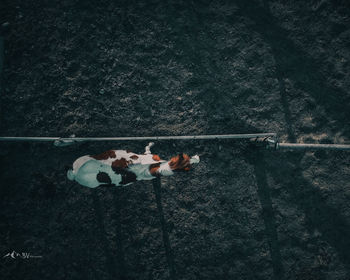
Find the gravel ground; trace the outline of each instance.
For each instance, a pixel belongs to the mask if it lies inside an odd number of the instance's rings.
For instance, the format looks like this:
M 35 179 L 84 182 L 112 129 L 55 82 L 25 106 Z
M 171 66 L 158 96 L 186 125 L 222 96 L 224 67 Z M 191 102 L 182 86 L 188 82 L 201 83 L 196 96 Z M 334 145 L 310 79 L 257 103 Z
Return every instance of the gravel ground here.
M 5 35 L 5 61 L 1 99 L 0 133 L 5 136 L 141 136 L 277 132 L 281 141 L 307 143 L 350 143 L 350 5 L 345 1 L 280 1 L 145 1 L 14 1 L 4 0 L 0 5 L 0 23 L 10 22 Z M 65 168 L 81 155 L 98 153 L 110 149 L 129 149 L 140 154 L 147 143 L 88 143 L 62 148 L 44 144 L 0 143 L 1 185 L 0 250 L 2 279 L 330 279 L 350 279 L 350 160 L 347 152 L 296 152 L 266 151 L 254 147 L 246 141 L 216 141 L 158 142 L 152 151 L 165 159 L 180 152 L 200 155 L 202 161 L 190 173 L 161 179 L 161 188 L 151 182 L 139 182 L 124 188 L 90 190 L 66 179 Z M 27 259 L 1 257 L 13 250 L 43 257 Z

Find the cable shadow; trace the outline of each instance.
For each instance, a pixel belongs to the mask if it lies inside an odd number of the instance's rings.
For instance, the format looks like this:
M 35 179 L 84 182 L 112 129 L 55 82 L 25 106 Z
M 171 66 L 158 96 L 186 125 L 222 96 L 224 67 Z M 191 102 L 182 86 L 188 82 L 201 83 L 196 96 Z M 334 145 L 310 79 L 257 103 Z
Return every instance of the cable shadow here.
M 2 34 L 1 29 L 0 30 L 0 101 L 2 100 L 1 97 L 2 97 L 4 85 L 3 81 L 3 77 L 4 59 L 4 38 Z M 0 102 L 0 116 L 2 116 L 2 108 L 1 103 L 3 102 Z
M 269 173 L 273 178 L 274 180 L 282 185 L 283 189 L 287 190 L 291 198 L 291 202 L 297 205 L 305 214 L 307 227 L 310 233 L 316 229 L 322 233 L 322 239 L 328 242 L 338 253 L 340 258 L 349 269 L 350 267 L 350 239 L 348 238 L 350 235 L 350 226 L 348 221 L 340 214 L 338 210 L 328 205 L 324 198 L 322 196 L 303 176 L 300 162 L 303 156 L 303 153 L 294 154 L 290 153 L 286 154 L 279 154 L 277 159 L 273 154 L 270 160 L 266 160 L 268 170 L 279 170 L 279 172 L 273 172 Z M 291 173 L 290 166 L 282 163 L 288 161 L 296 167 L 292 174 Z
M 299 86 L 314 96 L 315 100 L 322 105 L 334 119 L 344 122 L 344 118 L 349 118 L 350 114 L 348 96 L 340 90 L 329 86 L 324 82 L 326 79 L 318 70 L 317 63 L 304 52 L 298 49 L 291 40 L 287 39 L 287 31 L 276 25 L 275 21 L 271 14 L 268 10 L 261 7 L 255 0 L 251 6 L 244 5 L 242 1 L 238 1 L 237 3 L 243 15 L 248 17 L 255 23 L 250 27 L 261 34 L 270 45 L 276 61 L 277 72 L 277 76 L 279 83 L 281 99 L 287 125 L 288 138 L 291 140 L 296 140 L 290 111 L 287 100 L 283 77 L 289 76 L 297 82 Z M 306 214 L 307 226 L 312 233 L 316 228 L 322 232 L 323 239 L 327 241 L 332 247 L 336 249 L 341 259 L 348 268 L 350 265 L 350 240 L 346 237 L 350 236 L 350 226 L 344 217 L 335 209 L 327 205 L 327 203 L 320 193 L 303 177 L 302 170 L 300 163 L 304 153 L 290 153 L 286 154 L 279 154 L 279 157 L 286 156 L 283 160 L 275 158 L 268 160 L 265 157 L 268 170 L 279 170 L 274 172 L 269 173 L 276 181 L 281 183 L 291 196 L 294 203 Z M 292 175 L 286 163 L 287 162 L 292 163 L 295 168 Z M 267 1 L 264 1 L 264 6 L 267 7 Z M 333 91 L 335 94 L 328 94 Z
M 296 138 L 293 127 L 292 122 L 291 116 L 291 112 L 289 108 L 287 99 L 285 87 L 285 83 L 283 79 L 281 77 L 277 77 L 279 85 L 279 89 L 281 100 L 281 102 L 283 109 L 284 114 L 285 122 L 287 126 L 287 130 L 288 140 L 294 143 L 296 142 Z
M 161 200 L 161 181 L 159 177 L 157 178 L 152 180 L 154 190 L 155 194 L 158 211 L 161 224 L 162 228 L 162 232 L 163 240 L 166 256 L 169 272 L 170 279 L 174 280 L 177 279 L 176 274 L 174 259 L 171 248 L 166 222 L 164 217 L 164 213 Z
M 249 157 L 248 156 L 248 160 L 252 163 L 254 167 L 254 172 L 257 184 L 257 191 L 260 202 L 262 209 L 262 216 L 264 221 L 266 237 L 269 245 L 270 251 L 271 256 L 274 279 L 284 279 L 284 270 L 281 257 L 280 248 L 273 209 L 269 186 L 267 182 L 266 169 L 266 165 L 263 153 L 258 150 Z
M 120 213 L 121 207 L 120 194 L 120 190 L 119 188 L 115 188 L 115 193 L 114 191 L 112 195 L 114 206 L 115 204 L 115 215 L 112 216 L 114 217 L 116 224 L 116 245 L 118 253 L 117 255 L 117 259 L 119 266 L 120 275 L 120 279 L 127 279 L 127 271 L 125 262 L 125 258 L 123 246 L 121 228 Z
M 100 201 L 96 192 L 92 191 L 93 205 L 94 210 L 96 215 L 97 233 L 97 235 L 102 244 L 103 249 L 106 257 L 106 266 L 109 272 L 111 280 L 112 279 L 122 279 L 121 275 L 121 271 L 117 270 L 115 265 L 116 263 L 115 259 L 113 255 L 109 246 L 109 242 L 107 238 L 106 237 L 106 232 L 105 227 L 103 221 L 102 209 L 101 206 Z
M 347 93 L 340 89 L 327 84 L 325 75 L 320 72 L 320 66 L 321 62 L 315 60 L 307 53 L 296 46 L 293 41 L 288 38 L 288 31 L 279 26 L 276 20 L 271 13 L 268 7 L 268 1 L 264 1 L 263 7 L 256 1 L 252 0 L 248 6 L 244 1 L 236 1 L 239 8 L 238 15 L 250 18 L 253 22 L 249 27 L 253 30 L 261 35 L 271 48 L 276 64 L 276 74 L 279 82 L 282 102 L 286 113 L 286 121 L 290 124 L 290 111 L 286 110 L 286 96 L 284 86 L 283 78 L 290 77 L 296 84 L 296 86 L 307 92 L 315 99 L 316 103 L 322 105 L 329 114 L 335 119 L 343 123 L 345 119 L 350 119 L 350 97 Z

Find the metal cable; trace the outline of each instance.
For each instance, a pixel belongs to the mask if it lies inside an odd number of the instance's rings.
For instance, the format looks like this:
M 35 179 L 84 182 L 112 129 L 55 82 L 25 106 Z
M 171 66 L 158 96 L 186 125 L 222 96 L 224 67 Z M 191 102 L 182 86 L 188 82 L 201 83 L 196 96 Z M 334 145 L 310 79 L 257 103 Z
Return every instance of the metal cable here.
M 274 133 L 257 133 L 255 134 L 237 134 L 215 135 L 201 135 L 179 136 L 156 136 L 134 137 L 65 137 L 4 137 L 0 137 L 0 141 L 8 141 L 43 142 L 56 142 L 57 146 L 60 146 L 59 143 L 66 143 L 67 145 L 72 144 L 76 142 L 109 141 L 141 141 L 150 140 L 154 141 L 167 140 L 199 140 L 222 139 L 242 139 L 262 137 L 274 137 L 277 135 Z

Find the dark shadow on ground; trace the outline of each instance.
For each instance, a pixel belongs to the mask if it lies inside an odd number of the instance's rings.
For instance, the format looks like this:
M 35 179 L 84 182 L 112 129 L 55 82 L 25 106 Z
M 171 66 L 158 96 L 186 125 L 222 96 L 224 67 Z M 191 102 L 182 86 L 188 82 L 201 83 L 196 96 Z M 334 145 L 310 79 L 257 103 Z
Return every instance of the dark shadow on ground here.
M 106 258 L 106 267 L 108 270 L 111 277 L 112 278 L 117 279 L 121 279 L 121 273 L 120 269 L 116 269 L 116 263 L 117 263 L 111 250 L 109 246 L 109 242 L 106 236 L 106 232 L 104 224 L 102 211 L 100 201 L 96 192 L 92 191 L 93 205 L 93 207 L 95 211 L 96 216 L 97 234 L 98 239 L 101 241 L 103 250 L 104 250 Z
M 279 83 L 281 99 L 287 125 L 288 138 L 292 141 L 296 140 L 292 121 L 285 90 L 284 81 L 284 77 L 290 77 L 297 82 L 300 87 L 312 95 L 318 104 L 322 104 L 335 120 L 342 120 L 350 117 L 349 103 L 349 96 L 338 88 L 334 88 L 325 83 L 326 78 L 319 71 L 318 62 L 313 60 L 309 55 L 296 47 L 295 45 L 288 37 L 287 31 L 277 25 L 276 22 L 270 12 L 262 7 L 257 3 L 248 6 L 238 0 L 239 7 L 243 16 L 247 16 L 255 22 L 251 28 L 260 33 L 270 45 L 276 61 L 277 70 L 276 73 Z M 350 235 L 350 228 L 347 221 L 341 215 L 338 210 L 329 206 L 317 189 L 308 183 L 303 176 L 300 164 L 303 154 L 288 153 L 284 155 L 282 162 L 280 158 L 266 159 L 268 170 L 281 170 L 278 172 L 271 172 L 271 176 L 277 181 L 282 183 L 284 189 L 288 190 L 293 199 L 293 202 L 307 215 L 308 227 L 311 232 L 315 229 L 319 229 L 322 233 L 325 240 L 329 242 L 337 251 L 344 263 L 348 266 L 350 265 L 350 240 L 346 237 Z M 292 175 L 285 162 L 290 162 L 295 166 L 295 170 Z M 277 155 L 282 157 L 282 154 Z
M 277 77 L 279 85 L 279 90 L 281 99 L 281 103 L 283 108 L 285 122 L 287 127 L 288 140 L 294 143 L 296 142 L 296 138 L 292 124 L 291 113 L 291 112 L 289 108 L 286 94 L 285 85 L 283 78 L 279 77 Z
M 157 178 L 152 180 L 155 195 L 156 199 L 157 207 L 159 215 L 161 225 L 162 229 L 163 242 L 168 266 L 170 279 L 174 280 L 177 279 L 176 274 L 173 255 L 172 252 L 169 237 L 167 225 L 165 219 L 164 214 L 161 197 L 161 181 L 159 177 Z
M 309 94 L 315 99 L 315 103 L 321 105 L 325 108 L 327 113 L 342 124 L 344 119 L 350 119 L 350 96 L 342 90 L 327 83 L 327 78 L 320 70 L 320 65 L 322 65 L 322 61 L 317 61 L 304 51 L 297 47 L 293 41 L 288 38 L 288 31 L 279 26 L 277 21 L 268 9 L 268 1 L 264 1 L 264 7 L 260 5 L 257 1 L 250 1 L 250 5 L 246 5 L 245 1 L 236 1 L 239 8 L 238 15 L 250 18 L 253 22 L 249 27 L 254 31 L 259 33 L 270 46 L 276 63 L 276 75 L 279 82 L 280 91 L 282 104 L 286 113 L 285 116 L 290 134 L 290 140 L 293 140 L 292 132 L 290 123 L 291 121 L 291 115 L 286 105 L 287 101 L 284 83 L 284 78 L 289 78 L 293 80 L 297 86 Z
M 123 245 L 120 216 L 121 205 L 120 196 L 120 189 L 118 188 L 114 188 L 116 189 L 111 189 L 113 192 L 112 196 L 115 209 L 114 215 L 113 216 L 115 220 L 116 224 L 116 236 L 115 240 L 117 249 L 117 261 L 119 265 L 120 277 L 122 279 L 127 279 L 127 268 L 125 263 L 125 259 Z
M 346 266 L 350 268 L 350 238 L 350 226 L 347 221 L 338 210 L 328 205 L 324 198 L 316 187 L 312 186 L 303 176 L 300 162 L 304 153 L 285 153 L 265 155 L 266 168 L 269 170 L 278 170 L 278 172 L 271 172 L 269 173 L 277 183 L 281 184 L 283 189 L 287 190 L 291 198 L 291 202 L 297 205 L 306 215 L 307 227 L 311 234 L 316 229 L 322 233 L 323 239 L 329 243 L 338 252 L 339 256 Z M 290 169 L 292 163 L 293 170 Z
M 254 172 L 257 184 L 257 191 L 260 202 L 262 209 L 262 216 L 264 221 L 266 238 L 268 241 L 271 256 L 272 264 L 274 275 L 274 279 L 284 279 L 284 270 L 280 251 L 280 247 L 276 227 L 276 223 L 272 203 L 269 186 L 267 181 L 266 172 L 266 164 L 263 153 L 257 149 L 254 151 L 253 149 L 252 156 L 248 157 L 248 161 L 252 163 L 254 167 Z

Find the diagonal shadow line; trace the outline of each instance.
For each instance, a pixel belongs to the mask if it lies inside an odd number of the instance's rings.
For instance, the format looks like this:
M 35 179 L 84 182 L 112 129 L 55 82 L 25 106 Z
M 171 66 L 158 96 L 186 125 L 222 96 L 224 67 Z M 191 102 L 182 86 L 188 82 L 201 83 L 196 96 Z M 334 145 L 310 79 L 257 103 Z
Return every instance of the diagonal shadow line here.
M 3 74 L 2 76 L 4 65 L 4 38 L 1 33 L 1 29 L 0 31 L 0 95 L 2 94 L 3 82 L 3 78 L 2 80 Z
M 303 177 L 302 170 L 300 163 L 303 153 L 294 156 L 288 155 L 288 159 L 284 159 L 290 162 L 296 166 L 296 171 L 291 175 L 287 166 L 280 164 L 281 160 L 272 159 L 267 162 L 267 168 L 270 170 L 279 170 L 279 172 L 274 172 L 268 173 L 273 177 L 275 181 L 281 183 L 283 188 L 287 190 L 291 197 L 291 201 L 299 207 L 306 215 L 306 224 L 310 233 L 317 229 L 322 233 L 322 239 L 328 242 L 338 253 L 340 258 L 349 270 L 350 266 L 350 226 L 348 221 L 340 214 L 338 210 L 326 204 L 327 203 L 320 193 Z M 294 181 L 288 180 L 289 176 L 292 176 Z
M 152 180 L 154 190 L 155 194 L 158 211 L 161 224 L 162 228 L 163 242 L 165 250 L 167 262 L 169 270 L 170 279 L 175 280 L 176 278 L 177 280 L 175 267 L 174 260 L 171 248 L 170 243 L 168 232 L 163 210 L 161 199 L 161 181 L 159 177 L 157 178 Z
M 258 189 L 257 188 L 258 195 L 262 209 L 262 216 L 264 221 L 265 227 L 265 232 L 268 242 L 270 250 L 272 262 L 272 266 L 274 275 L 274 279 L 278 280 L 280 279 L 284 279 L 284 270 L 281 258 L 280 248 L 276 226 L 273 207 L 272 206 L 272 202 L 270 194 L 270 190 L 267 181 L 265 165 L 266 165 L 264 157 L 261 151 L 257 151 L 255 154 L 256 156 L 253 163 L 254 167 L 254 171 Z
M 2 34 L 0 29 L 0 115 L 2 118 L 2 97 L 4 86 L 3 72 L 4 64 L 4 55 L 5 51 L 4 50 L 4 38 Z
M 281 181 L 285 188 L 290 194 L 295 204 L 306 214 L 307 224 L 310 230 L 319 229 L 322 233 L 323 237 L 332 247 L 336 249 L 341 259 L 347 267 L 350 267 L 350 239 L 346 238 L 350 235 L 350 227 L 346 219 L 335 209 L 327 205 L 327 203 L 320 193 L 303 177 L 302 170 L 300 163 L 303 154 L 296 155 L 293 160 L 289 155 L 288 161 L 293 163 L 297 170 L 293 176 L 293 181 L 285 182 L 285 174 L 289 174 L 290 170 L 287 169 L 286 165 L 281 165 L 279 160 L 272 160 L 267 162 L 269 170 L 280 170 L 280 172 L 271 172 L 271 176 L 277 181 Z M 239 9 L 255 22 L 252 28 L 261 33 L 271 45 L 278 66 L 277 76 L 280 87 L 281 100 L 288 126 L 288 136 L 291 140 L 295 139 L 290 113 L 284 86 L 283 75 L 291 75 L 293 78 L 300 79 L 297 72 L 300 70 L 300 75 L 304 74 L 309 77 L 308 68 L 316 73 L 314 77 L 315 86 L 314 89 L 318 89 L 321 95 L 325 96 L 331 88 L 324 84 L 324 77 L 318 71 L 317 66 L 314 61 L 301 51 L 297 49 L 293 42 L 286 38 L 286 31 L 275 25 L 272 15 L 267 11 L 260 8 L 256 2 L 254 8 L 249 9 L 238 1 Z M 327 97 L 323 100 L 318 100 L 330 110 L 334 118 L 339 119 L 345 117 L 339 111 L 346 109 L 348 105 L 342 92 L 339 96 L 343 98 L 336 104 L 332 103 L 333 97 Z M 293 69 L 286 57 L 289 53 L 294 60 L 300 63 L 301 68 Z M 281 40 L 281 45 L 276 46 L 274 40 Z M 310 92 L 315 96 L 317 94 L 314 90 Z M 339 113 L 338 117 L 333 115 Z M 277 174 L 282 174 L 280 178 Z M 350 113 L 349 109 L 346 114 Z
M 118 261 L 121 279 L 127 279 L 127 272 L 126 268 L 124 251 L 123 246 L 121 228 L 120 213 L 121 205 L 119 197 L 120 199 L 120 192 L 119 188 L 116 188 L 116 190 L 113 194 L 113 200 L 115 207 L 115 214 L 114 216 L 116 224 L 116 245 L 118 253 L 117 256 L 117 261 Z
M 106 237 L 106 233 L 105 228 L 103 221 L 102 209 L 101 206 L 100 201 L 96 192 L 92 192 L 93 203 L 93 207 L 95 211 L 96 217 L 96 222 L 98 227 L 97 230 L 97 235 L 102 244 L 103 249 L 106 256 L 106 266 L 109 272 L 111 279 L 121 279 L 120 271 L 117 271 L 116 266 L 115 267 L 116 262 L 110 248 L 109 247 L 109 242 Z
M 292 126 L 291 112 L 289 108 L 286 93 L 284 80 L 280 77 L 277 77 L 279 85 L 279 89 L 281 100 L 281 104 L 282 104 L 285 121 L 285 122 L 287 126 L 287 130 L 288 140 L 294 143 L 296 142 L 296 137 L 294 131 L 293 124 Z
M 313 96 L 316 102 L 324 107 L 329 114 L 336 120 L 342 120 L 350 117 L 350 97 L 347 93 L 340 89 L 329 85 L 325 82 L 327 79 L 320 71 L 320 63 L 314 59 L 307 53 L 296 46 L 293 41 L 288 38 L 288 31 L 277 25 L 277 21 L 268 9 L 267 1 L 264 1 L 264 8 L 256 1 L 252 0 L 248 6 L 243 0 L 236 1 L 239 8 L 238 15 L 250 18 L 253 22 L 249 27 L 259 33 L 269 44 L 276 62 L 277 74 L 280 84 L 283 77 L 289 77 L 295 81 L 297 86 L 304 90 Z

